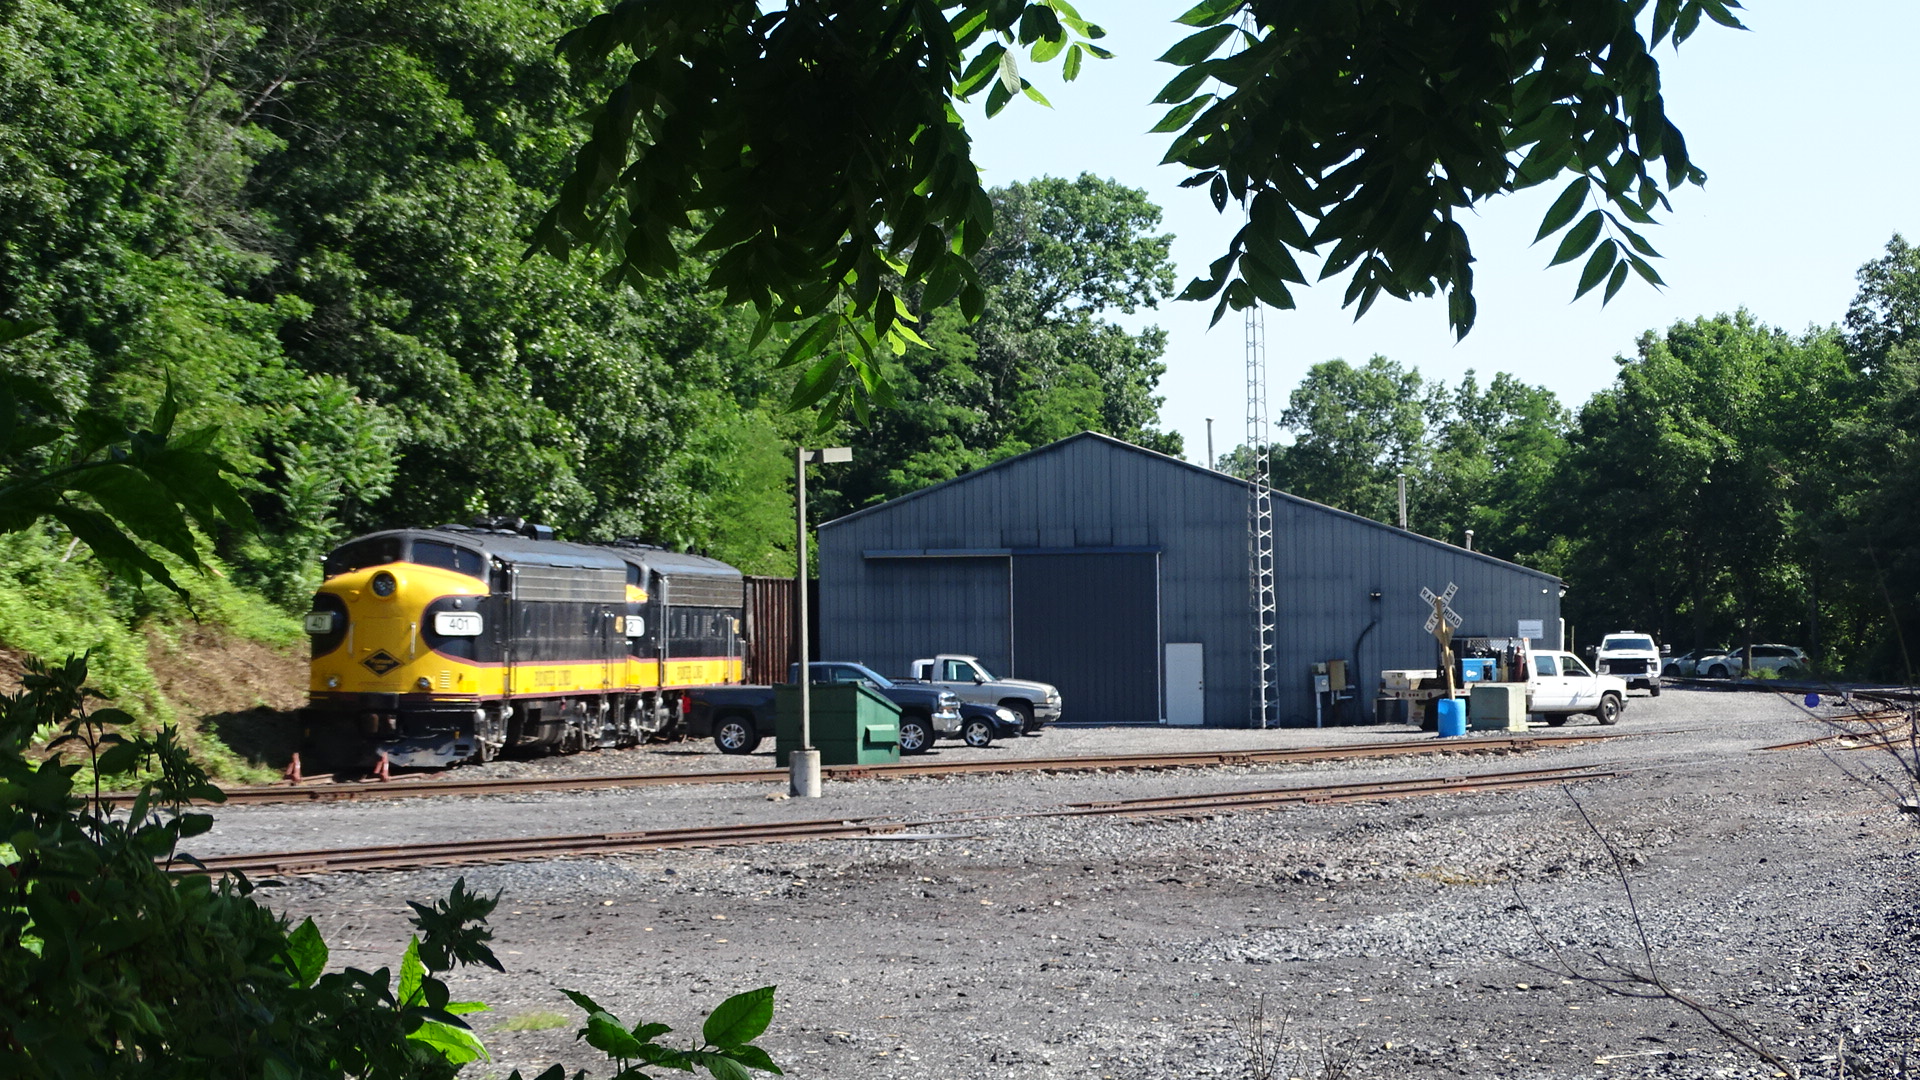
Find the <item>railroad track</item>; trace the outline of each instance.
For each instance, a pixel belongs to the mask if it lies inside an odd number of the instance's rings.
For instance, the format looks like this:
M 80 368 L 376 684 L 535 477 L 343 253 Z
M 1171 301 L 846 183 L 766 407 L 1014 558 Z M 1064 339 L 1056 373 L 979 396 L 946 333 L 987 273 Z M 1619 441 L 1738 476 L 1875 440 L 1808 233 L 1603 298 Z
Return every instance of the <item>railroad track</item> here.
M 1630 737 L 1625 734 L 1475 737 L 1455 740 L 1425 738 L 1359 745 L 1050 758 L 969 759 L 878 765 L 824 766 L 823 779 L 842 781 L 907 777 L 1047 772 L 1119 771 L 1279 764 L 1447 753 L 1520 753 L 1548 747 Z M 790 778 L 786 769 L 754 769 L 719 772 L 635 774 L 557 778 L 514 778 L 345 782 L 310 782 L 224 789 L 225 805 L 489 795 L 691 784 L 780 783 Z M 103 800 L 114 807 L 129 807 L 135 794 L 123 792 L 104 795 Z
M 1002 814 L 980 814 L 916 821 L 870 817 L 608 833 L 458 841 L 268 853 L 201 859 L 201 869 L 212 874 L 286 875 L 331 872 L 385 870 L 565 857 L 579 857 L 666 849 L 908 835 L 978 822 L 1019 818 L 1132 817 L 1205 814 L 1302 805 L 1378 800 L 1511 789 L 1605 779 L 1621 775 L 1605 765 L 1284 788 L 1076 803 L 1050 809 Z

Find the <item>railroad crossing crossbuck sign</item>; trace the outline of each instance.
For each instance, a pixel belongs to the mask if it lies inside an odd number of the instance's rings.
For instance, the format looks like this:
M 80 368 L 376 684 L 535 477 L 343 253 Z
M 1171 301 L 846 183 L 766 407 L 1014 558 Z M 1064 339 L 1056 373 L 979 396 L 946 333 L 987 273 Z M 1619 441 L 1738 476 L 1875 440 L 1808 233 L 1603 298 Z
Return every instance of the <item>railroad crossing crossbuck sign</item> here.
M 1427 588 L 1423 587 L 1420 593 L 1422 600 L 1430 604 L 1433 610 L 1424 627 L 1426 632 L 1434 634 L 1444 643 L 1450 639 L 1454 630 L 1463 622 L 1462 618 L 1450 605 L 1450 601 L 1458 593 L 1457 584 L 1450 583 L 1442 594 L 1437 595 Z M 1436 631 L 1443 621 L 1446 629 L 1442 632 Z

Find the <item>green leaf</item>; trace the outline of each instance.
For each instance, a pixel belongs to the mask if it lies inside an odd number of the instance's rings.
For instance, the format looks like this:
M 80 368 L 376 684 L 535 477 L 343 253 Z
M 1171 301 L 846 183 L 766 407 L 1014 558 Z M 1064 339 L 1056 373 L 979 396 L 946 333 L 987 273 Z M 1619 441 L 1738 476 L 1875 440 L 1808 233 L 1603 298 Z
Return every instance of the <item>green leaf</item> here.
M 1613 268 L 1619 257 L 1619 249 L 1616 241 L 1607 239 L 1594 249 L 1581 274 L 1579 286 L 1576 292 L 1576 299 L 1597 286 Z
M 580 1008 L 589 1014 L 607 1012 L 586 994 L 576 991 L 562 988 L 562 993 L 568 997 Z
M 722 1051 L 725 1055 L 754 1070 L 772 1073 L 778 1075 L 784 1075 L 783 1071 L 773 1061 L 770 1055 L 758 1046 L 745 1045 Z
M 110 517 L 135 536 L 159 545 L 189 563 L 197 565 L 200 560 L 193 536 L 178 505 L 167 490 L 128 465 L 108 464 L 78 473 L 69 480 L 70 487 L 91 496 Z
M 996 80 L 989 90 L 985 109 L 987 116 L 992 117 L 997 115 L 1012 100 L 1013 92 L 1008 90 L 1004 82 Z
M 1180 24 L 1199 27 L 1210 26 L 1233 17 L 1242 6 L 1244 0 L 1201 0 L 1203 1 L 1178 17 L 1175 21 Z
M 457 1066 L 480 1060 L 490 1060 L 490 1056 L 483 1045 L 471 1030 L 435 1021 L 426 1021 L 406 1037 L 431 1047 L 440 1053 L 449 1063 Z
M 1169 110 L 1159 123 L 1150 129 L 1150 133 L 1160 133 L 1176 131 L 1184 128 L 1195 114 L 1214 100 L 1212 94 L 1202 95 Z
M 1192 35 L 1177 43 L 1158 58 L 1159 62 L 1186 66 L 1190 66 L 1207 59 L 1236 31 L 1232 24 L 1213 27 Z
M 797 411 L 817 403 L 835 388 L 841 375 L 846 369 L 848 358 L 843 351 L 835 351 L 822 357 L 806 371 L 798 381 L 789 399 L 789 409 Z
M 92 550 L 107 568 L 124 581 L 137 581 L 143 576 L 151 578 L 182 597 L 187 595 L 186 590 L 175 582 L 166 567 L 144 551 L 117 525 L 105 516 L 96 512 L 62 505 L 48 509 L 48 514 L 63 525 Z
M 426 969 L 420 955 L 419 938 L 415 936 L 411 938 L 403 956 L 399 976 L 399 982 L 395 992 L 395 998 L 402 1006 L 416 1004 L 421 995 L 421 987 L 426 974 Z
M 1077 43 L 1068 48 L 1062 71 L 1063 80 L 1069 82 L 1076 80 L 1082 69 L 1084 51 L 1081 45 Z
M 603 1011 L 597 1011 L 588 1017 L 584 1038 L 590 1045 L 613 1057 L 627 1059 L 639 1058 L 644 1044 L 621 1025 L 617 1019 Z
M 1017 67 L 1017 63 L 1012 52 L 1006 51 L 1000 56 L 998 66 L 998 77 L 1000 85 L 1006 90 L 1009 96 L 1021 89 L 1022 80 Z
M 748 1043 L 765 1031 L 773 1016 L 775 987 L 770 985 L 734 995 L 716 1007 L 703 1026 L 703 1038 L 710 1045 L 726 1048 L 736 1047 Z
M 774 366 L 778 368 L 785 368 L 802 362 L 817 354 L 832 339 L 843 318 L 835 312 L 821 317 L 790 343 Z
M 1657 273 L 1650 263 L 1636 255 L 1628 253 L 1627 260 L 1637 274 L 1648 283 L 1656 287 L 1664 287 L 1665 283 Z
M 1565 226 L 1572 220 L 1585 200 L 1591 185 L 1591 179 L 1583 175 L 1575 179 L 1554 202 L 1545 215 L 1535 239 L 1535 243 Z
M 1187 68 L 1170 80 L 1153 100 L 1154 104 L 1176 104 L 1188 100 L 1209 77 L 1209 66 L 1204 62 Z
M 703 1068 L 717 1080 L 752 1080 L 748 1070 L 732 1058 L 719 1053 L 699 1051 L 691 1051 L 686 1054 L 686 1060 Z
M 285 954 L 290 970 L 298 986 L 311 987 L 324 971 L 329 955 L 329 950 L 312 918 L 307 918 L 288 935 Z
M 1610 301 L 1623 285 L 1629 272 L 1629 263 L 1621 260 L 1614 268 L 1610 274 L 1603 297 L 1603 304 Z
M 1598 238 L 1603 222 L 1603 214 L 1594 209 L 1565 235 L 1549 266 L 1558 265 L 1569 261 L 1585 252 Z
M 95 771 L 104 776 L 121 774 L 135 770 L 139 766 L 142 755 L 141 749 L 137 744 L 124 743 L 112 747 L 101 753 L 95 761 Z

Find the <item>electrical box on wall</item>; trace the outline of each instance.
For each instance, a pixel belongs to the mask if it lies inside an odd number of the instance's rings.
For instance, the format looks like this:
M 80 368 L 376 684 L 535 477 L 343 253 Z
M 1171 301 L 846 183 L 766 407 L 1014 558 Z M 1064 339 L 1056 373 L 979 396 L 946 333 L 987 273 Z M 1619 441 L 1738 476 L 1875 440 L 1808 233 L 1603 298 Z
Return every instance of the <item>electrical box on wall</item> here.
M 1330 660 L 1325 663 L 1329 679 L 1331 691 L 1345 691 L 1348 687 L 1345 660 Z

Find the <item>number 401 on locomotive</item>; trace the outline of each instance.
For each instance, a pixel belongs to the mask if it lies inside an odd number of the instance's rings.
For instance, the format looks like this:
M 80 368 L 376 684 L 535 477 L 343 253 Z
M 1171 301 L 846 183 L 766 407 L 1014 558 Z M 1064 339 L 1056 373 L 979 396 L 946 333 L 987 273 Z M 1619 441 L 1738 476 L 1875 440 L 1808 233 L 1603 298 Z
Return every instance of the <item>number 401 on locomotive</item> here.
M 486 761 L 508 748 L 555 752 L 633 745 L 680 722 L 685 689 L 741 681 L 744 664 L 742 573 L 718 560 L 626 542 L 598 545 L 556 541 L 546 526 L 508 520 L 374 533 L 351 540 L 330 553 L 306 628 L 312 643 L 310 691 L 298 768 L 310 773 Z

